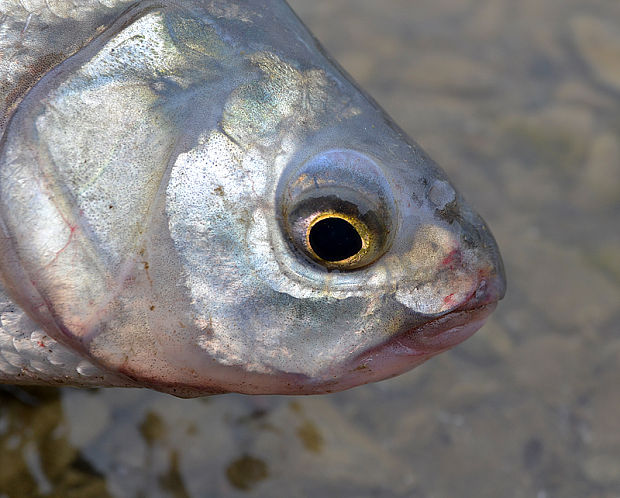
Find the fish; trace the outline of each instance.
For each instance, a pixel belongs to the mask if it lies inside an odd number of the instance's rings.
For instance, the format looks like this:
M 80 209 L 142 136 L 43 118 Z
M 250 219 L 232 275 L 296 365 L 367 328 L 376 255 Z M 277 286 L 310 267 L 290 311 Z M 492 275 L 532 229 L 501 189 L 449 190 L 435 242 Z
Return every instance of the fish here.
M 507 282 L 498 246 L 485 222 L 464 199 L 437 164 L 333 61 L 284 0 L 241 0 L 131 1 L 0 0 L 0 383 L 93 387 L 145 387 L 185 398 L 233 392 L 248 394 L 318 394 L 335 392 L 399 375 L 466 340 L 484 324 L 504 295 Z

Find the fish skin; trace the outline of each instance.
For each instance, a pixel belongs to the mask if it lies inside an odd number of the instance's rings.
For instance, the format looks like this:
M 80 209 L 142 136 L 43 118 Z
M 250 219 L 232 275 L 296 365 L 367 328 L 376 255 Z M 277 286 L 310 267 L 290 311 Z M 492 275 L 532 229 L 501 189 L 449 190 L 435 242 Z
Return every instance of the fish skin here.
M 137 384 L 121 375 L 103 369 L 51 337 L 19 307 L 8 296 L 4 289 L 0 286 L 0 383 L 31 385 L 77 385 L 83 387 L 99 387 L 103 386 L 126 387 L 137 387 Z
M 397 375 L 456 345 L 480 328 L 506 290 L 500 253 L 489 230 L 431 159 L 331 60 L 283 1 L 87 2 L 0 1 L 0 276 L 0 382 L 149 387 L 185 397 L 226 392 L 300 394 L 331 392 Z M 320 258 L 306 239 L 319 215 L 347 220 L 360 236 L 362 249 L 348 260 L 333 262 Z

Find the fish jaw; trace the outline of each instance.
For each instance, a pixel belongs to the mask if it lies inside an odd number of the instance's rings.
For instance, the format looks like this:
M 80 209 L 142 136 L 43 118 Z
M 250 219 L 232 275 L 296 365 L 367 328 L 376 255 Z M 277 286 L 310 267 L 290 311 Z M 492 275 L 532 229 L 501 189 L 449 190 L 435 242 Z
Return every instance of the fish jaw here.
M 339 379 L 332 383 L 328 382 L 311 387 L 309 393 L 321 393 L 344 390 L 357 386 L 387 379 L 400 375 L 420 365 L 436 355 L 449 350 L 469 338 L 483 326 L 490 315 L 496 308 L 497 302 L 472 309 L 452 312 L 418 327 L 402 332 L 384 343 L 352 360 L 343 373 L 331 375 Z
M 267 390 L 273 394 L 323 394 L 341 391 L 362 385 L 388 379 L 406 373 L 435 356 L 451 349 L 474 335 L 486 322 L 504 296 L 506 288 L 503 268 L 500 261 L 499 274 L 491 276 L 487 275 L 480 280 L 477 290 L 457 309 L 432 319 L 420 325 L 419 319 L 411 318 L 416 324 L 396 332 L 384 342 L 331 368 L 327 369 L 315 378 L 300 376 L 291 376 L 273 377 L 269 387 L 261 387 L 259 393 Z
M 249 371 L 238 367 L 229 367 L 226 372 L 226 387 L 220 380 L 217 384 L 190 385 L 184 382 L 175 383 L 154 379 L 152 372 L 122 371 L 128 378 L 136 378 L 142 385 L 180 397 L 190 397 L 231 392 L 248 394 L 308 395 L 334 393 L 369 383 L 381 381 L 400 375 L 411 370 L 437 355 L 451 349 L 472 336 L 480 329 L 497 306 L 497 301 L 475 308 L 452 312 L 411 329 L 402 331 L 374 348 L 322 372 L 315 377 L 279 371 L 274 371 L 267 375 Z

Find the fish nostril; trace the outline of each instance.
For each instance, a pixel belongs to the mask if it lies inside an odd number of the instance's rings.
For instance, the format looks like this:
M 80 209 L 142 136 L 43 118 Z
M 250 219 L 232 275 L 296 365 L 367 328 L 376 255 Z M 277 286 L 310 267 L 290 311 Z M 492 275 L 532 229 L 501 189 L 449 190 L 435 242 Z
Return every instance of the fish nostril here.
M 320 220 L 311 226 L 309 233 L 309 245 L 318 257 L 326 261 L 333 262 L 342 261 L 355 255 L 363 248 L 363 242 L 361 236 L 353 225 L 346 220 L 338 217 L 328 217 Z

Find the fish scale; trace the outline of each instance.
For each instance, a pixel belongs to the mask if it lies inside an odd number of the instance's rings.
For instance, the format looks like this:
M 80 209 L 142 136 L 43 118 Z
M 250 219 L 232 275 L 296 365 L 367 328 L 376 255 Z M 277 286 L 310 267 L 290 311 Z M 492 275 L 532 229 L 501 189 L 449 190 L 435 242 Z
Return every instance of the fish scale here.
M 0 383 L 52 385 L 69 385 L 85 387 L 125 387 L 134 385 L 131 381 L 97 366 L 73 350 L 50 337 L 31 319 L 7 297 L 6 292 L 0 287 Z

